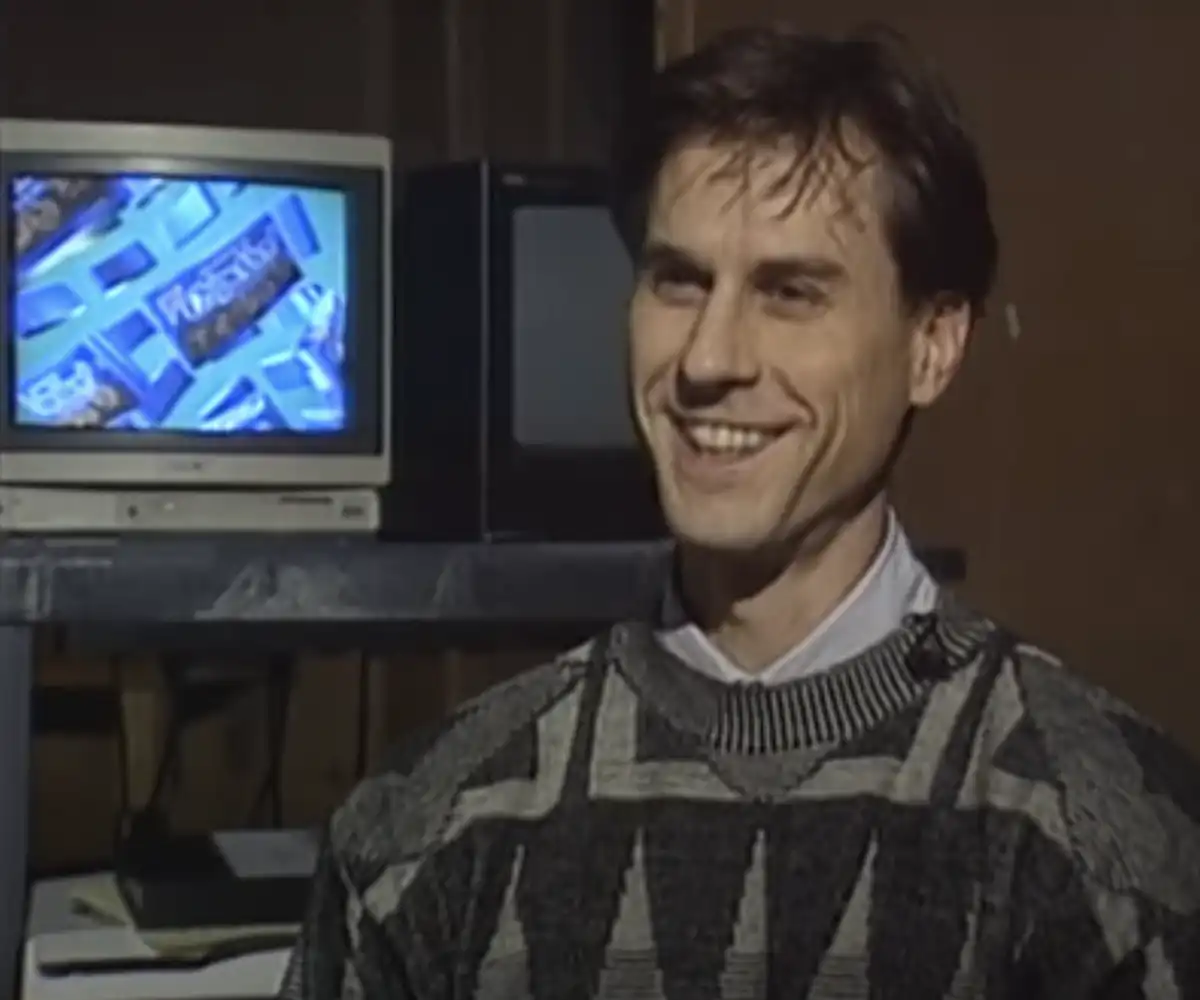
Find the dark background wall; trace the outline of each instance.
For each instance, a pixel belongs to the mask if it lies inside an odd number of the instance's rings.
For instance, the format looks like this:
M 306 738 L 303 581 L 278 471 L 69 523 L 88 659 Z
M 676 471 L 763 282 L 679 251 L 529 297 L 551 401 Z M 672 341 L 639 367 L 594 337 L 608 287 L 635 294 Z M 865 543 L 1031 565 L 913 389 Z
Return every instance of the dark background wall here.
M 594 161 L 605 155 L 609 125 L 623 95 L 648 73 L 652 58 L 654 4 L 649 0 L 505 0 L 313 0 L 307 4 L 264 0 L 174 0 L 166 5 L 134 0 L 8 0 L 0 107 L 9 115 L 203 122 L 245 126 L 373 131 L 391 136 L 401 161 L 412 162 L 486 154 L 511 159 Z

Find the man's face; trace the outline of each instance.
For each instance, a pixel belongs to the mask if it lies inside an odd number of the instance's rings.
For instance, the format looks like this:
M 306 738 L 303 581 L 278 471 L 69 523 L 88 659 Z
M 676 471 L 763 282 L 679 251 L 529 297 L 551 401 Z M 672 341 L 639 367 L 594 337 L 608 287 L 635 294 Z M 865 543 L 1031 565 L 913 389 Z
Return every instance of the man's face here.
M 666 517 L 679 540 L 713 550 L 749 552 L 797 541 L 860 493 L 883 470 L 910 408 L 926 406 L 940 395 L 960 362 L 969 323 L 967 308 L 911 310 L 903 300 L 879 211 L 881 182 L 875 168 L 858 169 L 838 160 L 820 183 L 799 192 L 795 183 L 778 184 L 795 160 L 790 150 L 765 150 L 739 162 L 730 148 L 695 142 L 678 150 L 663 166 L 651 202 L 641 271 L 630 314 L 632 396 L 639 429 L 653 457 Z

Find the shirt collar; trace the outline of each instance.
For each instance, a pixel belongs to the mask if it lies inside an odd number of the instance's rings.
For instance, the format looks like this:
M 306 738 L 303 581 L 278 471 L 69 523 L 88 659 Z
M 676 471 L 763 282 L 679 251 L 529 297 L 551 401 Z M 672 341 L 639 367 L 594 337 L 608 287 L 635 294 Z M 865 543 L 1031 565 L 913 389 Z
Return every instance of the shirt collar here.
M 881 549 L 856 585 L 806 638 L 761 672 L 750 674 L 736 664 L 708 638 L 698 626 L 688 620 L 675 584 L 669 584 L 664 598 L 661 623 L 657 633 L 660 642 L 686 664 L 716 679 L 728 682 L 784 683 L 848 660 L 898 628 L 907 615 L 929 613 L 937 603 L 937 584 L 916 556 L 894 511 L 889 510 L 886 534 Z

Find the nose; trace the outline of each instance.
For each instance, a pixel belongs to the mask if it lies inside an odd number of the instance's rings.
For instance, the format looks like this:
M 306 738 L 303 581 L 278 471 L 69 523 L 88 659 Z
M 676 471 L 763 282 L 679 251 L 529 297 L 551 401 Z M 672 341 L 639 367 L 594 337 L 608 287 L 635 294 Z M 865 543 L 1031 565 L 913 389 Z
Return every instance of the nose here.
M 677 373 L 681 397 L 694 396 L 720 396 L 734 388 L 752 384 L 758 379 L 760 370 L 753 339 L 742 321 L 741 308 L 737 296 L 714 288 L 703 309 L 698 314 L 678 366 Z

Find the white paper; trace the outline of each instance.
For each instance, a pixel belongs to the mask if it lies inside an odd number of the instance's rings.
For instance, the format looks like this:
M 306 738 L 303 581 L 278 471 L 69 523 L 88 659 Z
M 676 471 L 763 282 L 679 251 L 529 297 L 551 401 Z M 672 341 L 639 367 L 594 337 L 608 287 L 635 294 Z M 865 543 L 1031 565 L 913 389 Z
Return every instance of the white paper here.
M 310 878 L 315 872 L 318 853 L 318 838 L 313 830 L 270 830 L 219 831 L 213 834 L 215 845 L 232 872 L 239 878 Z
M 39 952 L 57 952 L 59 959 L 75 951 L 90 954 L 106 945 L 118 950 L 137 951 L 136 934 L 118 941 L 108 932 L 100 932 L 101 938 L 88 942 L 81 940 L 88 932 L 64 932 L 70 940 L 48 942 L 61 935 L 49 935 L 29 943 L 25 950 L 22 1000 L 211 1000 L 261 998 L 268 1000 L 279 993 L 290 952 L 281 950 L 241 956 L 195 969 L 172 969 L 51 976 L 45 975 L 39 965 Z

